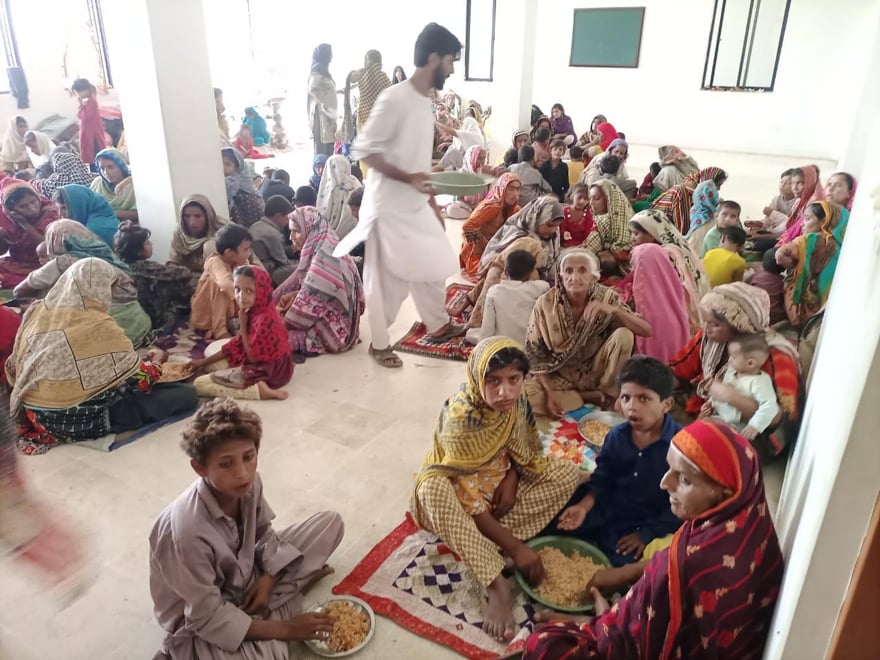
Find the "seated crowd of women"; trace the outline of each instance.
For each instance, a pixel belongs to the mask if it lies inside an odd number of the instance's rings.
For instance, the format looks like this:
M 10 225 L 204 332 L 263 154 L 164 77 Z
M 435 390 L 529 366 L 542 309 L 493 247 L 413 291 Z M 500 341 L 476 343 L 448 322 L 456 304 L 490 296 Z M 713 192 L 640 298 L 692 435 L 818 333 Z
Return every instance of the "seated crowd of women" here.
M 475 338 L 464 387 L 446 401 L 412 497 L 415 520 L 455 550 L 489 596 L 483 630 L 502 641 L 513 637 L 512 593 L 500 547 L 533 584 L 544 576 L 543 560 L 523 541 L 545 532 L 588 538 L 606 551 L 615 566 L 583 586 L 595 599 L 597 619 L 572 622 L 554 614 L 525 643 L 525 658 L 602 657 L 751 656 L 762 650 L 782 578 L 782 556 L 766 504 L 760 463 L 781 455 L 797 432 L 807 364 L 781 326 L 800 331 L 822 312 L 829 295 L 856 187 L 852 175 L 836 172 L 822 188 L 816 165 L 787 169 L 761 219 L 742 221 L 739 204 L 719 194 L 729 175 L 718 167 L 701 168 L 677 147 L 665 145 L 640 186 L 628 177 L 626 138 L 600 114 L 580 138 L 558 103 L 548 118 L 539 113 L 531 131 L 518 131 L 503 166 L 493 167 L 473 145 L 461 153 L 465 169 L 501 175 L 485 197 L 466 200 L 460 267 L 476 286 L 447 306 L 453 317 L 466 311 Z M 97 179 L 75 155 L 61 150 L 51 154 L 52 173 L 29 183 L 13 177 L 0 180 L 0 275 L 18 298 L 33 300 L 22 318 L 1 307 L 5 373 L 25 436 L 33 443 L 95 439 L 131 430 L 195 408 L 199 395 L 254 399 L 285 398 L 296 356 L 347 351 L 357 342 L 365 298 L 354 258 L 332 256 L 340 238 L 357 222 L 359 185 L 345 156 L 316 159 L 312 200 L 294 192 L 280 175 L 259 192 L 241 153 L 232 147 L 222 150 L 230 219 L 220 216 L 206 197 L 194 193 L 182 202 L 167 264 L 153 262 L 150 232 L 138 220 L 128 164 L 116 149 L 96 154 Z M 587 404 L 622 411 L 628 420 L 609 433 L 590 481 L 581 485 L 575 464 L 543 456 L 534 414 L 558 418 Z M 165 352 L 142 350 L 184 314 L 212 343 L 186 366 L 198 375 L 193 384 L 161 382 Z M 723 565 L 730 572 L 722 594 L 710 574 Z M 633 585 L 613 609 L 601 595 Z M 481 109 L 470 105 L 465 118 L 480 131 Z M 815 342 L 814 324 L 801 343 Z M 443 157 L 461 146 L 452 138 Z
M 764 498 L 760 462 L 780 456 L 797 434 L 805 381 L 820 319 L 831 288 L 856 188 L 852 175 L 837 171 L 822 187 L 815 164 L 786 170 L 761 219 L 743 221 L 739 204 L 720 195 L 728 174 L 718 167 L 701 168 L 677 147 L 664 145 L 641 186 L 632 186 L 624 168 L 629 147 L 604 116 L 597 116 L 586 134 L 577 139 L 562 108 L 554 105 L 553 119 L 538 115 L 532 131 L 518 131 L 504 164 L 509 167 L 463 223 L 461 273 L 476 283 L 470 294 L 449 301 L 449 314 L 468 312 L 477 345 L 470 357 L 467 384 L 444 405 L 432 450 L 419 475 L 412 506 L 418 524 L 438 534 L 463 560 L 488 593 L 483 630 L 503 641 L 512 637 L 511 593 L 497 551 L 499 546 L 530 581 L 539 583 L 545 571 L 539 556 L 522 542 L 540 534 L 573 534 L 597 543 L 616 567 L 599 573 L 585 589 L 597 602 L 597 619 L 573 622 L 551 613 L 538 618 L 554 622 L 528 638 L 524 658 L 701 656 L 738 657 L 761 653 L 782 577 L 782 558 Z M 621 411 L 628 421 L 609 432 L 590 481 L 576 489 L 565 463 L 543 456 L 531 413 L 558 418 L 586 404 Z M 558 159 L 562 145 L 585 162 L 563 199 L 551 193 L 524 200 L 521 193 L 542 170 L 539 153 Z M 721 594 L 700 577 L 723 565 L 736 571 Z M 629 584 L 633 587 L 613 609 L 601 596 Z M 701 549 L 701 541 L 721 535 L 727 538 Z M 670 415 L 694 422 L 683 430 Z M 527 155 L 526 168 L 515 164 L 520 154 Z
M 21 445 L 32 452 L 59 442 L 94 439 L 131 430 L 195 408 L 198 396 L 230 395 L 239 398 L 285 398 L 283 388 L 292 378 L 295 357 L 347 351 L 358 342 L 360 319 L 365 305 L 360 275 L 353 257 L 333 257 L 339 231 L 353 227 L 358 211 L 350 163 L 342 156 L 329 158 L 312 200 L 294 206 L 286 196 L 259 194 L 240 154 L 231 148 L 221 151 L 232 219 L 223 218 L 205 196 L 193 193 L 182 201 L 167 263 L 154 261 L 150 230 L 139 222 L 128 163 L 123 153 L 113 148 L 99 152 L 94 163 L 100 174 L 94 178 L 75 153 L 56 149 L 51 155 L 53 173 L 27 181 L 13 175 L 0 180 L 0 285 L 21 301 L 22 315 L 1 307 L 4 343 L 1 354 L 13 393 L 13 410 L 21 422 Z M 192 384 L 159 381 L 169 355 L 154 347 L 187 319 L 211 341 L 202 357 L 188 361 L 189 372 L 203 372 Z M 70 374 L 70 381 L 57 381 L 58 372 Z M 108 376 L 107 361 L 118 360 Z M 105 356 L 83 365 L 88 356 Z

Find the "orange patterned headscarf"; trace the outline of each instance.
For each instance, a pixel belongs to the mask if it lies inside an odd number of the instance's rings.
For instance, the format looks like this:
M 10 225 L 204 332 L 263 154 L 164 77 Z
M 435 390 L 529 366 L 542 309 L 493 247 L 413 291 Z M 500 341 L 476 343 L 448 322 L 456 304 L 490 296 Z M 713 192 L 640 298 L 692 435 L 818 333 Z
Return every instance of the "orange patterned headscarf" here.
M 672 443 L 697 467 L 716 482 L 737 492 L 742 485 L 738 458 L 729 438 L 716 423 L 705 421 L 697 421 L 684 428 L 673 437 Z

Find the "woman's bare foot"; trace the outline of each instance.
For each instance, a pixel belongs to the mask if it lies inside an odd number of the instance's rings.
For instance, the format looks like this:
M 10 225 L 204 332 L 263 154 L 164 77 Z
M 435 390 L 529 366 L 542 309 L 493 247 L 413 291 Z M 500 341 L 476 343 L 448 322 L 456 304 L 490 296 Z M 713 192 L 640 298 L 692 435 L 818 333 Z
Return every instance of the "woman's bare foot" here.
M 305 594 L 323 578 L 335 573 L 335 569 L 326 564 L 310 577 L 304 584 L 300 593 Z
M 592 618 L 588 616 L 582 615 L 569 614 L 557 612 L 551 609 L 545 609 L 534 612 L 534 621 L 537 623 L 545 623 L 553 621 L 569 621 L 577 623 L 585 623 L 590 622 Z
M 509 642 L 514 636 L 516 632 L 516 623 L 513 616 L 513 601 L 510 581 L 500 574 L 487 588 L 488 602 L 483 623 L 483 631 L 497 640 L 503 642 Z
M 263 381 L 258 381 L 257 385 L 261 400 L 270 400 L 268 399 L 285 400 L 289 397 L 286 391 L 269 387 L 267 383 Z

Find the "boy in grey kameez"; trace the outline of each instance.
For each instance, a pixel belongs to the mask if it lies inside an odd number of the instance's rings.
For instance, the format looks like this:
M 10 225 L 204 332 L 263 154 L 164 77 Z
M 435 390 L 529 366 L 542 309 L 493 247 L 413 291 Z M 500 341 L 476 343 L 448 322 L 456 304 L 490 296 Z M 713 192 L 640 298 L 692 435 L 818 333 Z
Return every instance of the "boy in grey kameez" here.
M 287 660 L 290 640 L 327 639 L 333 621 L 324 614 L 302 614 L 302 593 L 320 578 L 332 572 L 325 563 L 343 537 L 343 522 L 336 512 L 323 512 L 277 533 L 270 524 L 275 515 L 262 495 L 262 483 L 256 469 L 261 430 L 259 416 L 227 399 L 207 402 L 185 429 L 182 444 L 200 478 L 170 504 L 158 517 L 150 536 L 150 587 L 158 622 L 167 634 L 154 659 L 190 660 L 205 659 Z

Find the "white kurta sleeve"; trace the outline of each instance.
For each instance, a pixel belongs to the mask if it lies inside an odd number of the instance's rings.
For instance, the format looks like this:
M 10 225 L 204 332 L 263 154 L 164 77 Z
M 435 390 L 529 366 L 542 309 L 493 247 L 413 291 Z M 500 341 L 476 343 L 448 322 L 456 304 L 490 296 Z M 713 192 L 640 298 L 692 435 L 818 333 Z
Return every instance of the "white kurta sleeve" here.
M 750 379 L 749 394 L 758 403 L 758 409 L 747 424 L 761 432 L 768 428 L 778 413 L 779 409 L 776 393 L 773 386 L 772 380 L 768 374 L 762 373 Z
M 357 136 L 351 150 L 352 159 L 360 160 L 374 154 L 381 154 L 390 151 L 398 132 L 398 104 L 389 102 L 388 90 L 384 90 L 379 96 L 375 103 L 368 119 L 362 130 Z

